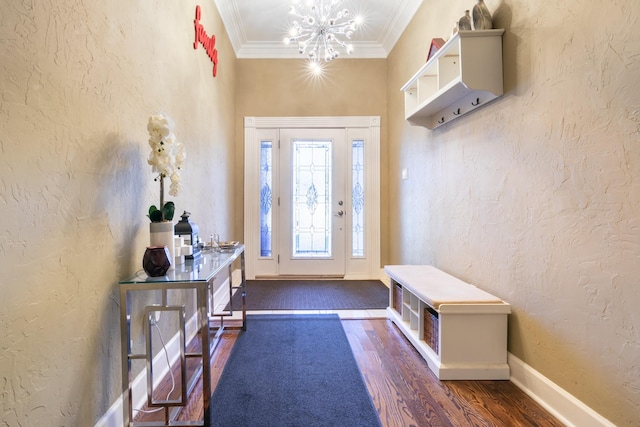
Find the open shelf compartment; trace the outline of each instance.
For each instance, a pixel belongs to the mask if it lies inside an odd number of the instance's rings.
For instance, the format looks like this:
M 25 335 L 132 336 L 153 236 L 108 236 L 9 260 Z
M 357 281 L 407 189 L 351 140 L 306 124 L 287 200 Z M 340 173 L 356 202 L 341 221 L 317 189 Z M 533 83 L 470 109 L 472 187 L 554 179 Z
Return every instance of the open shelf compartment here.
M 495 30 L 461 31 L 456 34 L 440 49 L 429 60 L 401 89 L 405 96 L 405 118 L 413 124 L 424 126 L 430 129 L 434 129 L 479 107 L 502 95 L 503 88 L 502 39 L 504 28 Z

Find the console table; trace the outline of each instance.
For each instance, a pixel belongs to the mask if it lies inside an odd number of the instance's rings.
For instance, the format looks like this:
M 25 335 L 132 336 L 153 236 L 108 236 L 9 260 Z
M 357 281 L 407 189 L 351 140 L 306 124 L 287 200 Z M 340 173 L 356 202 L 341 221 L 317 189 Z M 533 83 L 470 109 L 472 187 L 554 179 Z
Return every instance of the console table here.
M 427 362 L 430 369 L 442 380 L 470 380 L 509 379 L 510 373 L 507 361 L 507 319 L 511 306 L 489 293 L 431 266 L 425 265 L 394 265 L 383 267 L 391 279 L 390 294 L 390 304 L 387 310 L 388 318 L 396 324 Z
M 133 415 L 132 363 L 136 362 L 140 367 L 144 363 L 146 370 L 146 397 L 147 407 L 162 413 L 162 421 L 140 423 L 146 426 L 209 426 L 209 402 L 211 394 L 211 380 L 210 369 L 211 355 L 224 329 L 246 329 L 246 290 L 244 245 L 239 245 L 234 248 L 220 252 L 206 251 L 195 259 L 186 260 L 184 264 L 177 265 L 163 277 L 149 277 L 142 271 L 131 277 L 119 282 L 122 368 L 123 422 L 124 426 L 136 426 Z M 159 329 L 156 333 L 161 339 L 153 342 L 154 330 L 159 324 L 175 331 L 173 348 L 179 348 L 179 373 L 173 379 L 180 395 L 160 399 L 154 391 L 154 344 L 157 353 L 161 341 L 160 351 L 168 353 L 167 346 Z M 176 421 L 181 409 L 187 405 L 188 396 L 200 377 L 202 378 L 204 419 L 193 421 Z M 222 312 L 214 311 L 214 281 L 221 274 L 228 275 L 229 305 Z M 242 294 L 241 321 L 224 323 L 224 319 L 234 315 L 230 297 L 235 289 Z M 233 265 L 237 260 L 240 264 L 241 282 L 234 286 L 232 278 Z M 188 349 L 189 335 L 199 338 L 199 349 Z M 133 340 L 142 336 L 144 343 Z

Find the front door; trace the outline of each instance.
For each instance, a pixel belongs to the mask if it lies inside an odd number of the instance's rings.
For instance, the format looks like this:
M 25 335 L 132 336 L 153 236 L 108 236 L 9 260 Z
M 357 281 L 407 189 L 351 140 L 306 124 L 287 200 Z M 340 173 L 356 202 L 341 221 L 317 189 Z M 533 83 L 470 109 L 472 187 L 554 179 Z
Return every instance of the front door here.
M 343 117 L 245 117 L 244 240 L 246 251 L 246 270 L 248 278 L 287 276 L 340 276 L 350 279 L 374 279 L 380 276 L 380 119 L 376 116 L 347 116 Z
M 345 200 L 346 194 L 347 170 L 345 166 L 346 146 L 345 129 L 280 129 L 280 179 L 281 197 L 280 201 L 279 254 L 279 275 L 299 275 L 344 276 L 346 263 L 345 254 L 346 211 Z

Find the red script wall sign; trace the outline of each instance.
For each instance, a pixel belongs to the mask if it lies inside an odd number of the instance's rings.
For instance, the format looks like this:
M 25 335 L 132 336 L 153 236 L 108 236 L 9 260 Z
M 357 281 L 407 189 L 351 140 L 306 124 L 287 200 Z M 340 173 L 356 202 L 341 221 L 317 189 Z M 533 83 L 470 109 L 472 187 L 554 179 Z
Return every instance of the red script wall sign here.
M 209 37 L 204 28 L 200 22 L 201 14 L 201 9 L 199 5 L 196 6 L 196 14 L 194 22 L 195 36 L 194 49 L 197 49 L 200 42 L 213 63 L 213 76 L 216 78 L 218 61 L 218 52 L 215 46 L 216 44 L 216 40 L 215 35 Z

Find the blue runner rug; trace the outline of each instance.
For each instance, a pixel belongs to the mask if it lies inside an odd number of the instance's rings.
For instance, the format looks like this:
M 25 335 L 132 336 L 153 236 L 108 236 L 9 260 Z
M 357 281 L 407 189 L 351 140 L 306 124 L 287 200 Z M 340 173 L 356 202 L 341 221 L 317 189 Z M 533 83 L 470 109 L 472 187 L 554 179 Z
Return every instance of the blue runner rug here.
M 257 426 L 266 427 L 305 426 L 373 427 L 381 425 L 376 411 L 354 357 L 338 315 L 248 315 L 247 320 L 247 331 L 240 333 L 212 397 L 210 414 L 212 426 L 221 427 Z

